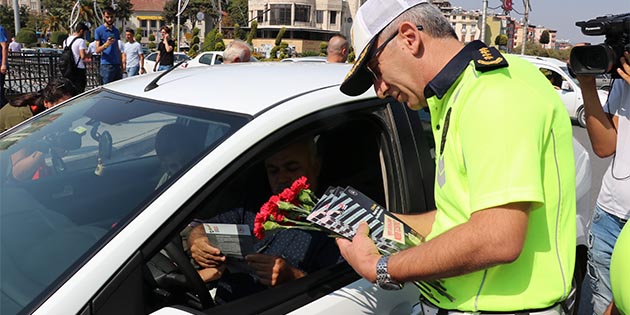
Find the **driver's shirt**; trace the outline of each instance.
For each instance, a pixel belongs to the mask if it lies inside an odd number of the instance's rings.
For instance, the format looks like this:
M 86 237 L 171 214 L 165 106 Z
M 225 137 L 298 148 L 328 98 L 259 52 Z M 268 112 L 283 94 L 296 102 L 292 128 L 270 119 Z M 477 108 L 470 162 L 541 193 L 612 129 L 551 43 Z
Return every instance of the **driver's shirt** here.
M 565 299 L 570 292 L 575 258 L 576 228 L 575 170 L 572 143 L 572 128 L 568 114 L 558 95 L 540 71 L 527 61 L 515 56 L 506 56 L 476 40 L 463 48 L 428 85 L 425 91 L 431 114 L 436 150 L 435 198 L 437 209 L 435 220 L 427 240 L 432 239 L 469 220 L 475 212 L 516 202 L 530 202 L 526 240 L 520 256 L 514 262 L 440 280 L 451 300 L 435 291 L 423 296 L 443 309 L 470 312 L 486 311 L 513 312 L 548 308 Z
M 280 257 L 286 260 L 291 266 L 300 270 L 307 274 L 338 263 L 342 259 L 334 239 L 323 232 L 294 229 L 288 229 L 276 232 L 263 240 L 255 244 L 254 250 L 263 254 Z M 231 274 L 227 271 L 218 282 L 216 303 L 224 303 L 268 288 L 258 283 L 253 275 L 245 274 Z M 256 212 L 240 208 L 225 211 L 207 220 L 195 220 L 192 225 L 204 223 L 247 224 L 253 236 L 254 221 Z

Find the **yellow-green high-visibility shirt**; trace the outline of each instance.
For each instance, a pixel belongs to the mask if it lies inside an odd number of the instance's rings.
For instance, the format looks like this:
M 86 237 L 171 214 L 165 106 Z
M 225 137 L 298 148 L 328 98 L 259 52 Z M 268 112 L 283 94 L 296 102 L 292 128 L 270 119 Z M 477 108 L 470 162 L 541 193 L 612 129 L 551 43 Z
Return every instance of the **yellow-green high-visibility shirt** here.
M 503 56 L 495 50 L 493 57 L 486 46 L 477 42 L 465 47 L 429 85 L 425 91 L 429 105 L 436 146 L 436 164 L 435 197 L 437 212 L 428 241 L 469 220 L 473 212 L 517 202 L 532 202 L 532 207 L 528 215 L 528 226 L 524 248 L 516 261 L 463 275 L 444 279 L 442 284 L 453 301 L 432 292 L 437 301 L 429 296 L 424 297 L 444 309 L 466 311 L 513 311 L 543 309 L 565 300 L 570 291 L 574 266 L 576 243 L 576 225 L 575 170 L 572 142 L 572 128 L 567 111 L 557 93 L 538 69 L 528 62 L 516 56 Z M 483 64 L 493 65 L 499 60 L 510 65 L 489 70 Z M 443 95 L 427 95 L 427 89 L 442 91 Z M 479 55 L 488 60 L 478 60 Z M 447 86 L 449 76 L 452 83 Z
M 610 272 L 611 288 L 615 304 L 619 311 L 624 315 L 630 315 L 630 224 L 626 223 L 618 237 L 615 245 L 611 259 Z

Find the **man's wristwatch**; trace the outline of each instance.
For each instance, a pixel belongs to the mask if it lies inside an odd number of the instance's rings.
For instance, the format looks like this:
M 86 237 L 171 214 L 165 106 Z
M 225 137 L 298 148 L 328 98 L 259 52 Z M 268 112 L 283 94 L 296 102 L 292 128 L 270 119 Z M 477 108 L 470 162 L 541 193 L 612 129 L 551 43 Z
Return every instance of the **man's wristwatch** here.
M 384 254 L 378 261 L 376 267 L 376 283 L 379 288 L 386 290 L 398 290 L 402 289 L 404 285 L 393 280 L 388 272 L 388 260 L 390 256 Z

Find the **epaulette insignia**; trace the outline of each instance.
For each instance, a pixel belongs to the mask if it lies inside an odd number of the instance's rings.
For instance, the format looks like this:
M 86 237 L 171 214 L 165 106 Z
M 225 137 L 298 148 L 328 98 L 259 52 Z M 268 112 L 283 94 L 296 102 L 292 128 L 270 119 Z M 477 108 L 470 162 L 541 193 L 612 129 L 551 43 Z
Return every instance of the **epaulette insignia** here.
M 475 69 L 481 72 L 485 72 L 504 67 L 508 67 L 508 63 L 502 55 L 496 48 L 492 47 L 482 47 L 472 53 L 475 65 Z

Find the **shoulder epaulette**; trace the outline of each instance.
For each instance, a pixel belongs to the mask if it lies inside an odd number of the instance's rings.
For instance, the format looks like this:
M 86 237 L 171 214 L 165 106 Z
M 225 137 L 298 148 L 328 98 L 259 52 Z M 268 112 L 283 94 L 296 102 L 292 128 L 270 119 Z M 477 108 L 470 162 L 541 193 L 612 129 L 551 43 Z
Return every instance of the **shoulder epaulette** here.
M 475 65 L 475 69 L 481 72 L 485 72 L 510 66 L 505 58 L 496 48 L 492 47 L 483 47 L 479 49 L 472 52 L 473 58 Z

